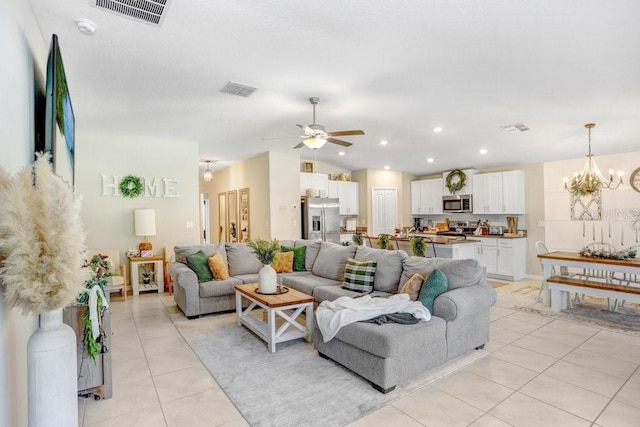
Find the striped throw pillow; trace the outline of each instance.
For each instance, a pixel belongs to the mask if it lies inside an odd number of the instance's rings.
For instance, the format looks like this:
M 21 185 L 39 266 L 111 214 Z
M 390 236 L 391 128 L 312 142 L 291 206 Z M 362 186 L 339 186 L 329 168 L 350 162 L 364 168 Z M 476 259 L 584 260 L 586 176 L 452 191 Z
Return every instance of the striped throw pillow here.
M 370 292 L 373 290 L 375 271 L 376 271 L 377 261 L 364 261 L 360 262 L 353 259 L 349 258 L 346 264 L 344 277 L 342 285 L 343 288 L 360 292 Z

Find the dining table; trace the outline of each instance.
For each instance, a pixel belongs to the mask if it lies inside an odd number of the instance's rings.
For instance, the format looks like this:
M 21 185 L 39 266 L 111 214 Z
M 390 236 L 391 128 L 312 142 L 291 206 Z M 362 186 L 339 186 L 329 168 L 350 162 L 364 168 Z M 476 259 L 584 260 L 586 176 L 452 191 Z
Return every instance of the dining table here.
M 586 270 L 594 270 L 611 273 L 611 277 L 617 278 L 626 277 L 640 277 L 640 259 L 636 258 L 624 259 L 614 259 L 584 256 L 577 252 L 563 251 L 554 251 L 537 255 L 543 267 L 543 284 L 542 297 L 544 305 L 562 309 L 566 308 L 568 299 L 564 298 L 560 301 L 552 301 L 553 296 L 549 288 L 548 279 L 552 278 L 554 267 L 559 271 L 564 268 L 569 269 L 571 268 L 578 269 L 580 273 Z M 560 296 L 560 293 L 553 293 Z

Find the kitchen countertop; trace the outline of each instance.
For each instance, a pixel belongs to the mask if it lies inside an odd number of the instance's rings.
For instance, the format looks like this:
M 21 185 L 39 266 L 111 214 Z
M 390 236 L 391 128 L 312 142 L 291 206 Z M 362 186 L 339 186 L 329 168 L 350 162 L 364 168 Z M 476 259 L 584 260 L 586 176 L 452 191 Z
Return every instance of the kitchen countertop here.
M 467 239 L 472 238 L 472 239 L 477 238 L 488 238 L 509 239 L 513 239 L 526 238 L 526 236 L 515 235 L 483 235 L 477 236 L 473 234 L 466 234 Z M 431 238 L 437 235 L 434 230 L 433 232 L 411 233 L 410 236 L 416 236 L 427 237 Z
M 458 239 L 450 237 L 444 236 L 425 235 L 425 237 L 429 237 L 433 242 L 435 244 L 461 244 L 478 243 L 480 240 L 466 239 Z M 398 237 L 397 240 L 404 242 L 410 242 L 411 238 L 409 237 Z M 420 236 L 418 233 L 414 236 Z

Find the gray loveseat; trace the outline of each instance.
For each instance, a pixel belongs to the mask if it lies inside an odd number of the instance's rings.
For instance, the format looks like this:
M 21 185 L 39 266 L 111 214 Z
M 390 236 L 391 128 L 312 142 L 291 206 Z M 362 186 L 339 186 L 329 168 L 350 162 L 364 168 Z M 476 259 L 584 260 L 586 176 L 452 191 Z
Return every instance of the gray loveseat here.
M 460 260 L 413 257 L 400 250 L 392 251 L 306 240 L 286 241 L 281 244 L 293 247 L 306 246 L 305 271 L 281 274 L 284 285 L 313 296 L 318 303 L 327 300 L 331 301 L 341 296 L 355 297 L 362 294 L 341 287 L 345 267 L 348 257 L 359 261 L 378 260 L 372 296 L 386 296 L 396 293 L 413 274 L 418 273 L 426 277 L 437 267 L 448 277 L 449 289 L 435 299 L 431 320 L 413 325 L 389 324 L 381 325 L 357 322 L 342 328 L 333 339 L 325 343 L 318 328 L 314 328 L 314 346 L 323 357 L 332 359 L 370 381 L 376 389 L 386 392 L 394 389 L 396 385 L 418 374 L 484 345 L 489 339 L 490 307 L 496 302 L 496 293 L 486 282 L 486 272 L 475 259 Z M 257 282 L 261 264 L 245 244 L 233 243 L 196 246 L 176 246 L 175 251 L 176 260 L 169 268 L 174 281 L 174 300 L 189 319 L 210 313 L 235 309 L 234 285 Z M 201 250 L 208 255 L 219 253 L 227 262 L 230 278 L 225 280 L 198 283 L 196 274 L 185 264 L 187 256 Z

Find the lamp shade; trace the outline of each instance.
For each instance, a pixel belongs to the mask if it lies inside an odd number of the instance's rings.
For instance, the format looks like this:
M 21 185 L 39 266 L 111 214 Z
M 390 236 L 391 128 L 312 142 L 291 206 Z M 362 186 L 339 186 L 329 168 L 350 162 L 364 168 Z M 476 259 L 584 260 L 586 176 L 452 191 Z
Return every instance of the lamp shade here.
M 155 209 L 136 209 L 134 212 L 134 228 L 136 236 L 152 236 L 156 235 Z

